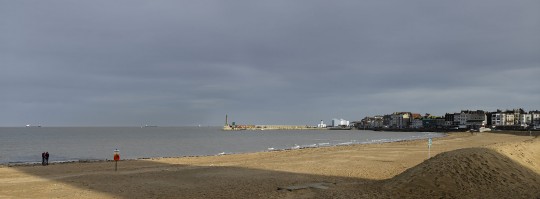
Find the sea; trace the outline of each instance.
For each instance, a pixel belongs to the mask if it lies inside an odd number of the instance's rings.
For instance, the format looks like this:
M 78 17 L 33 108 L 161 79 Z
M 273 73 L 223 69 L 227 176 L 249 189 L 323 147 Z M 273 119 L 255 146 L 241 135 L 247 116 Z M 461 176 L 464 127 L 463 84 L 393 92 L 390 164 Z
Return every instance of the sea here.
M 220 127 L 0 127 L 0 164 L 31 164 L 41 162 L 41 153 L 47 151 L 50 155 L 49 162 L 92 161 L 111 160 L 115 150 L 119 150 L 121 159 L 133 159 L 163 157 L 205 156 L 280 150 L 292 150 L 304 148 L 344 145 L 378 143 L 431 138 L 446 136 L 444 133 L 424 132 L 392 132 L 361 130 L 304 130 L 222 131 Z

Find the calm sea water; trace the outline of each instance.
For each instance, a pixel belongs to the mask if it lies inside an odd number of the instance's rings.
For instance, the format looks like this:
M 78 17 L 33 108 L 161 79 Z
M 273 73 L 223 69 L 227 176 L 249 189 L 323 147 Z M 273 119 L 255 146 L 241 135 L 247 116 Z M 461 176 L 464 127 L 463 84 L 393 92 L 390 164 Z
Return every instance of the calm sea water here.
M 293 149 L 305 147 L 316 147 L 384 142 L 445 136 L 441 133 L 419 132 L 379 132 L 358 130 L 344 131 L 337 130 L 331 131 L 306 130 L 300 131 L 221 131 L 221 127 L 152 127 L 148 128 L 132 127 L 71 127 L 13 128 L 1 127 L 0 132 L 0 164 L 11 163 L 32 163 L 41 161 L 41 152 L 48 151 L 51 155 L 49 161 L 54 162 L 62 161 L 99 160 L 112 159 L 114 150 L 119 148 L 122 159 L 130 159 L 154 157 L 169 157 L 215 155 L 222 153 L 239 153 L 286 149 Z

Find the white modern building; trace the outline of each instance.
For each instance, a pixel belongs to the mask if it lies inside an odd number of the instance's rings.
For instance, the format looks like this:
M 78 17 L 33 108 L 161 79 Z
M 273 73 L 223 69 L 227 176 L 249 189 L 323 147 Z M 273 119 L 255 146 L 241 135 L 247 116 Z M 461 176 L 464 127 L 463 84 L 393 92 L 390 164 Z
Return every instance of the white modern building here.
M 350 122 L 346 120 L 342 119 L 333 119 L 332 121 L 332 125 L 333 127 L 342 126 L 349 126 Z

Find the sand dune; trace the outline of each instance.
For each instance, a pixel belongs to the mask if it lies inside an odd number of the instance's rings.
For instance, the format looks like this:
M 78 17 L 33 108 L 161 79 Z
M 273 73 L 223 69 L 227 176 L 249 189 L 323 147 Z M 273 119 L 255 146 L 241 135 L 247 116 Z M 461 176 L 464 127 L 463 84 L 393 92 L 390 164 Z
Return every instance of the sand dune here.
M 491 146 L 483 148 L 468 148 L 442 153 L 410 169 L 390 180 L 385 185 L 386 189 L 391 190 L 393 196 L 417 198 L 419 197 L 430 198 L 540 198 L 540 173 L 538 169 L 540 150 L 537 150 L 540 142 L 536 139 L 529 141 L 503 145 Z

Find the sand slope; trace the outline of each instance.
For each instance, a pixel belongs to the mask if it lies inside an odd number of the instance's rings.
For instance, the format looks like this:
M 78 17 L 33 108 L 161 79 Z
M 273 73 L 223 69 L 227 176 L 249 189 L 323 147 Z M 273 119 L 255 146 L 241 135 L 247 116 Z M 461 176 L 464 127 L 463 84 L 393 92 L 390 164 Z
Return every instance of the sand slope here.
M 424 198 L 536 198 L 540 197 L 540 149 L 540 143 L 538 139 L 533 139 L 521 143 L 499 144 L 482 148 L 468 148 L 442 153 L 408 170 L 385 183 L 385 189 L 390 190 L 392 195 L 397 197 Z

